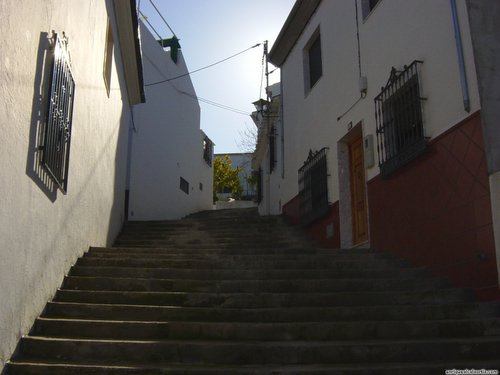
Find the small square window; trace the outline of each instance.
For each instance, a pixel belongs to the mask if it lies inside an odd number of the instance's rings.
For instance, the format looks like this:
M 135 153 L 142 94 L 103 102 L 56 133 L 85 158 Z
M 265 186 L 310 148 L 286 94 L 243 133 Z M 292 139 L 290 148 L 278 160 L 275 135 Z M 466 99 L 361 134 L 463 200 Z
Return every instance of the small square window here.
M 180 189 L 187 194 L 189 194 L 189 182 L 183 178 L 181 176 L 180 179 Z

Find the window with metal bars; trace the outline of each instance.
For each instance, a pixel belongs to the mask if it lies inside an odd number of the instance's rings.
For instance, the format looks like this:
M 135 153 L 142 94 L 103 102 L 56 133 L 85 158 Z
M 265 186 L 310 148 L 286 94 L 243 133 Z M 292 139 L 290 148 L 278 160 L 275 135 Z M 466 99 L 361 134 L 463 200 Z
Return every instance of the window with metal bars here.
M 203 158 L 208 165 L 212 167 L 213 151 L 213 144 L 211 140 L 207 137 L 205 137 L 203 141 Z
M 272 173 L 274 170 L 276 162 L 276 145 L 275 138 L 276 138 L 275 134 L 275 130 L 274 126 L 270 128 L 269 137 L 269 173 Z
M 63 192 L 67 193 L 72 119 L 75 90 L 75 84 L 71 70 L 71 63 L 68 48 L 68 41 L 64 34 L 60 35 L 54 33 L 53 39 L 54 43 L 53 63 L 50 82 L 50 90 L 47 115 L 42 148 L 42 156 L 41 160 L 42 164 Z
M 327 148 L 323 148 L 316 152 L 310 151 L 308 158 L 302 167 L 298 170 L 299 178 L 299 191 L 300 213 L 300 219 L 302 224 L 308 224 L 321 217 L 328 211 L 327 163 L 326 154 Z
M 422 61 L 415 61 L 400 72 L 393 68 L 386 86 L 382 88 L 381 93 L 375 98 L 377 146 L 381 176 L 386 177 L 417 157 L 427 149 L 427 142 L 424 134 L 421 105 L 422 98 L 420 92 L 418 68 Z

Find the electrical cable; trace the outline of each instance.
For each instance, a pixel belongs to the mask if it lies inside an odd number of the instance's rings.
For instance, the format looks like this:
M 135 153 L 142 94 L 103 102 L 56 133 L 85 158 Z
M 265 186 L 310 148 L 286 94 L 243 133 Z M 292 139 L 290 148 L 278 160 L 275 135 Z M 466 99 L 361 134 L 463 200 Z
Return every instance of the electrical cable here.
M 153 26 L 149 21 L 147 17 L 140 11 L 139 10 L 139 14 L 143 17 L 142 18 L 151 28 L 154 32 L 158 38 L 159 39 L 161 40 L 162 38 L 155 28 Z
M 153 2 L 152 0 L 149 0 L 151 4 L 157 12 L 174 36 L 176 36 L 176 34 L 165 19 L 161 13 Z
M 194 95 L 188 93 L 180 90 L 178 90 L 180 93 L 185 95 L 191 98 L 210 105 L 229 111 L 239 114 L 247 116 L 250 116 L 250 113 L 242 110 L 238 109 L 219 103 Z
M 193 100 L 200 101 L 207 104 L 226 110 L 239 114 L 247 116 L 250 116 L 250 113 L 242 110 L 238 109 L 219 103 L 203 98 L 197 96 L 181 90 L 177 88 L 173 83 L 167 82 L 176 91 L 181 94 L 185 95 Z M 157 66 L 153 60 L 151 60 L 147 54 L 143 55 L 156 70 L 156 71 L 162 75 L 161 69 Z
M 216 62 L 201 68 L 188 72 L 184 74 L 163 80 L 143 85 L 146 86 L 151 86 L 163 83 L 172 81 L 192 74 L 212 67 L 228 60 L 233 58 L 261 45 L 261 43 L 259 43 L 255 45 L 235 54 Z

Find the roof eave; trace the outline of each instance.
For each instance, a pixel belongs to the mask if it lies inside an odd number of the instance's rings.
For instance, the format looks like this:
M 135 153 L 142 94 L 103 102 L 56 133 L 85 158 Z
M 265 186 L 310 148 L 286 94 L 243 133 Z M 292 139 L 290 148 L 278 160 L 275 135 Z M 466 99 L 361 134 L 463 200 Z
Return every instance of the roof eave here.
M 129 103 L 132 105 L 145 102 L 144 85 L 141 50 L 140 46 L 138 22 L 136 7 L 136 0 L 125 1 L 121 0 L 114 0 L 114 7 L 123 66 L 128 94 Z
M 307 24 L 322 0 L 297 0 L 283 26 L 269 54 L 269 61 L 274 65 L 280 68 L 287 58 L 291 50 L 292 50 Z

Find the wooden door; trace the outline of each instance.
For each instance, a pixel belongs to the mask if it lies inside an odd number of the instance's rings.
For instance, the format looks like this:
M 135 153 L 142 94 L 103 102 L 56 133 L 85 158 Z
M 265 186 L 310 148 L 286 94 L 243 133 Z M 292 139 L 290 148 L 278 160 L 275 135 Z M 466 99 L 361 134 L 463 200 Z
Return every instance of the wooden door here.
M 367 209 L 366 186 L 364 160 L 363 145 L 363 141 L 362 136 L 358 136 L 349 146 L 350 161 L 351 191 L 352 222 L 353 224 L 353 244 L 355 245 L 368 241 L 368 228 Z

